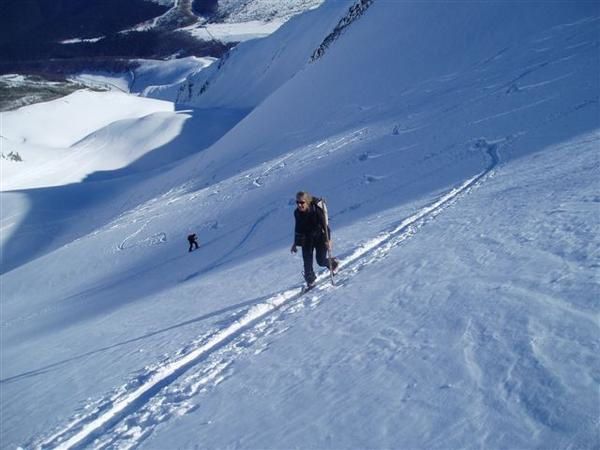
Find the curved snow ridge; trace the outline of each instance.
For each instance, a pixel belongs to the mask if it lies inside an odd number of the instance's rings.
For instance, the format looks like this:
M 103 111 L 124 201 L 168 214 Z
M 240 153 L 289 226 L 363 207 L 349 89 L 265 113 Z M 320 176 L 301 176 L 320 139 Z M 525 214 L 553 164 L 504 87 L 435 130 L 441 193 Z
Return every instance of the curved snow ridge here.
M 193 375 L 184 381 L 184 387 L 189 391 L 188 396 L 194 395 L 208 383 L 218 384 L 223 371 L 228 368 L 239 351 L 219 357 L 214 361 L 209 361 L 210 357 L 231 344 L 236 347 L 238 338 L 247 334 L 254 335 L 245 338 L 249 346 L 258 336 L 268 334 L 267 328 L 277 319 L 273 313 L 283 307 L 291 313 L 296 311 L 294 301 L 300 299 L 305 291 L 300 287 L 294 287 L 276 294 L 261 303 L 254 305 L 228 325 L 178 353 L 183 355 L 174 360 L 161 363 L 142 374 L 115 394 L 99 402 L 93 411 L 72 419 L 70 423 L 47 438 L 33 444 L 32 448 L 41 449 L 49 448 L 60 449 L 82 448 L 92 444 L 101 448 L 114 444 L 114 439 L 125 439 L 127 448 L 134 447 L 150 434 L 154 426 L 172 416 L 152 406 L 149 413 L 139 414 L 145 406 L 155 400 L 159 403 L 169 402 L 168 396 L 161 391 L 171 386 L 187 371 L 203 362 L 208 366 L 200 375 Z M 484 150 L 491 160 L 487 168 L 449 191 L 429 205 L 422 208 L 390 230 L 362 244 L 340 261 L 340 267 L 350 267 L 338 277 L 337 285 L 342 286 L 365 266 L 381 260 L 393 248 L 412 236 L 429 219 L 434 217 L 489 175 L 499 163 L 498 144 L 506 140 L 490 142 L 479 138 L 472 148 Z M 328 286 L 329 273 L 322 273 L 317 279 L 317 287 L 311 300 L 311 306 L 318 304 L 318 298 Z M 136 415 L 144 417 L 133 419 L 139 425 L 122 433 L 113 429 L 125 418 Z M 150 421 L 147 416 L 153 414 L 158 415 Z M 183 407 L 181 413 L 186 413 L 190 408 Z M 177 410 L 177 404 L 172 409 Z

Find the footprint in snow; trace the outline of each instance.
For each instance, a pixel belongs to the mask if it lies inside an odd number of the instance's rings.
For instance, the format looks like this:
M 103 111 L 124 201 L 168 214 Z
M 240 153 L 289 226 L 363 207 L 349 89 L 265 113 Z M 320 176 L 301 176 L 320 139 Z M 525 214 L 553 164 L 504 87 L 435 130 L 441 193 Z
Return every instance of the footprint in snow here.
M 366 174 L 363 176 L 364 184 L 369 184 L 380 181 L 386 178 L 385 176 L 381 176 L 371 175 Z

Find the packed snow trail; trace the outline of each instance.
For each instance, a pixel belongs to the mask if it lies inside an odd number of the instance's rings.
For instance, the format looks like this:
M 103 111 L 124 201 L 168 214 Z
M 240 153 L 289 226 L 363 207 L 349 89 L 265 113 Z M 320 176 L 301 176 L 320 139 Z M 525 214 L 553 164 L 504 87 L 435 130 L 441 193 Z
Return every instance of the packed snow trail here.
M 295 301 L 304 297 L 305 292 L 301 285 L 270 296 L 263 302 L 250 307 L 247 312 L 227 326 L 202 339 L 189 350 L 178 352 L 184 355 L 175 360 L 161 364 L 141 375 L 115 394 L 96 403 L 94 410 L 74 419 L 70 423 L 47 438 L 33 443 L 33 447 L 39 449 L 53 448 L 62 450 L 87 447 L 93 444 L 95 448 L 105 448 L 114 446 L 115 440 L 126 438 L 125 448 L 136 447 L 152 430 L 140 431 L 132 435 L 130 427 L 126 427 L 124 436 L 113 436 L 115 426 L 125 418 L 136 414 L 160 392 L 172 384 L 187 371 L 210 357 L 278 310 L 285 306 L 293 307 Z M 490 174 L 499 163 L 498 144 L 503 141 L 489 142 L 481 138 L 475 144 L 475 148 L 484 150 L 492 161 L 487 168 L 446 193 L 434 202 L 401 221 L 396 227 L 364 243 L 340 260 L 340 269 L 346 268 L 337 278 L 336 287 L 342 286 L 365 266 L 381 260 L 395 247 L 413 235 L 430 218 L 434 217 Z M 221 359 L 208 368 L 208 374 L 204 373 L 198 385 L 203 385 L 218 378 L 232 362 Z M 326 270 L 317 277 L 316 287 L 305 294 L 314 295 L 330 288 L 329 274 Z M 160 417 L 150 423 L 152 429 L 171 415 L 159 413 Z M 103 436 L 109 433 L 108 442 L 98 442 Z M 199 391 L 197 387 L 191 390 L 193 396 Z M 146 416 L 142 421 L 149 422 Z M 313 302 L 319 299 L 313 297 Z

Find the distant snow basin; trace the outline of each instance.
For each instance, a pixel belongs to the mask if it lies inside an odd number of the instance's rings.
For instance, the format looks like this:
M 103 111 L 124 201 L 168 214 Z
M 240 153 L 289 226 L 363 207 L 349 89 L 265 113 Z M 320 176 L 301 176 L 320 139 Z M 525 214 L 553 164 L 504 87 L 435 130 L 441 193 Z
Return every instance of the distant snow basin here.
M 287 20 L 283 19 L 276 19 L 268 22 L 260 21 L 252 21 L 237 23 L 208 24 L 201 27 L 196 26 L 183 28 L 198 39 L 209 40 L 215 39 L 224 42 L 240 42 L 258 38 L 266 37 L 276 31 Z
M 60 41 L 58 43 L 65 44 L 69 45 L 68 44 L 89 43 L 94 43 L 99 41 L 105 39 L 105 36 L 98 36 L 100 37 L 90 38 L 76 38 Z
M 124 167 L 154 149 L 162 147 L 178 135 L 188 115 L 175 113 L 173 103 L 116 92 L 97 92 L 82 90 L 60 99 L 28 106 L 2 114 L 2 146 L 4 154 L 10 151 L 18 152 L 22 158 L 21 162 L 3 162 L 0 186 L 1 191 L 60 185 L 81 181 L 88 175 L 99 170 L 112 170 Z
M 69 148 L 50 148 L 38 145 L 12 143 L 8 145 L 22 156 L 23 162 L 5 162 L 2 166 L 3 176 L 0 182 L 0 191 L 6 191 L 58 186 L 84 181 L 90 174 L 102 171 L 112 171 L 126 167 L 154 150 L 167 148 L 167 144 L 175 139 L 181 132 L 184 123 L 191 115 L 182 113 L 156 112 L 143 117 L 118 120 L 94 132 L 75 145 Z M 162 158 L 168 162 L 168 155 Z
M 169 102 L 139 97 L 118 92 L 97 92 L 81 90 L 62 98 L 21 108 L 15 111 L 3 113 L 3 136 L 10 141 L 26 144 L 63 148 L 69 147 L 99 129 L 119 120 L 138 118 L 157 112 L 174 112 L 174 105 Z

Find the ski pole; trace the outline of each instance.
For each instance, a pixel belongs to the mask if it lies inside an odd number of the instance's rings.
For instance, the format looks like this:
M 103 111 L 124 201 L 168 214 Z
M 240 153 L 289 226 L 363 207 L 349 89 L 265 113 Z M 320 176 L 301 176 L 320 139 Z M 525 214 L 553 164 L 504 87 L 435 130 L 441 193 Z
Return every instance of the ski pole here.
M 328 259 L 330 274 L 331 284 L 334 285 L 335 285 L 333 274 L 333 269 L 331 251 L 331 242 L 329 239 L 328 252 Z
M 335 285 L 333 274 L 332 253 L 332 244 L 330 238 L 329 228 L 328 223 L 328 218 L 326 214 L 325 235 L 326 233 L 327 246 L 328 266 L 329 264 L 330 275 L 331 285 Z

